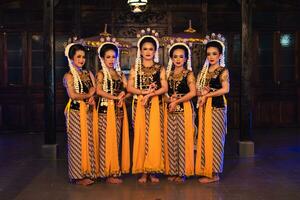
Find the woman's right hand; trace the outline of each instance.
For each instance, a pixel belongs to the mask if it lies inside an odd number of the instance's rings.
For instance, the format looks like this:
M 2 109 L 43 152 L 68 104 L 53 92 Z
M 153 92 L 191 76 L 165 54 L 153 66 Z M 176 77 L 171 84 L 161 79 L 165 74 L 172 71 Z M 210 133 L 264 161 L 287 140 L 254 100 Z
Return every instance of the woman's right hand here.
M 177 94 L 175 92 L 169 99 L 170 102 L 173 102 L 177 100 Z
M 199 97 L 203 96 L 210 92 L 210 88 L 207 86 L 201 89 L 202 90 L 197 90 L 196 95 L 197 93 L 198 98 Z
M 155 91 L 156 87 L 156 85 L 157 84 L 153 83 L 149 85 L 147 89 L 142 90 L 142 95 L 147 95 Z
M 207 96 L 203 96 L 200 98 L 199 105 L 200 106 L 202 106 L 200 107 L 204 106 L 207 100 Z
M 201 90 L 201 96 L 205 96 L 206 94 L 210 92 L 210 87 L 207 86 L 205 87 Z

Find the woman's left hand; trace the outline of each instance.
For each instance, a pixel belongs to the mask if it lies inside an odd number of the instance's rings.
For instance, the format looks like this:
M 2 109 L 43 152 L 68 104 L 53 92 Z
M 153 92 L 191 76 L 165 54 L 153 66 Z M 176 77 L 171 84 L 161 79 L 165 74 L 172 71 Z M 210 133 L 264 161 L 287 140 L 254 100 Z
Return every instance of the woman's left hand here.
M 125 93 L 124 91 L 123 91 L 119 93 L 118 98 L 119 100 L 124 98 L 126 94 Z
M 169 108 L 169 112 L 174 112 L 177 106 L 177 102 L 175 101 L 174 101 L 170 103 L 168 107 Z
M 123 106 L 124 102 L 124 98 L 121 99 L 120 98 L 117 104 L 117 107 L 121 108 Z
M 93 96 L 88 99 L 88 104 L 94 106 L 95 105 L 95 101 Z
M 144 96 L 142 100 L 142 104 L 144 107 L 147 103 L 149 99 L 150 95 L 151 94 L 148 94 Z
M 123 91 L 118 95 L 117 99 L 118 99 L 117 107 L 120 107 L 118 108 L 122 107 L 125 99 L 125 95 L 126 95 L 124 91 Z
M 206 102 L 208 97 L 205 95 L 201 97 L 200 102 L 200 106 L 203 106 Z

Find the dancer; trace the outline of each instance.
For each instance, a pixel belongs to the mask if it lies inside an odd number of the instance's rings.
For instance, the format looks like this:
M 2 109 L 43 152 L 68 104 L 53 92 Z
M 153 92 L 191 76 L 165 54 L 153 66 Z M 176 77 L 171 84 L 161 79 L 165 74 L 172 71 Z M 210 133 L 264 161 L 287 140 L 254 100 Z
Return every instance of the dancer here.
M 142 173 L 142 176 L 137 180 L 141 183 L 145 183 L 149 177 L 151 182 L 156 183 L 160 181 L 155 175 L 155 174 L 164 172 L 164 149 L 163 112 L 162 95 L 167 92 L 168 88 L 166 78 L 166 73 L 164 67 L 158 63 L 158 57 L 159 43 L 157 39 L 158 33 L 147 28 L 147 31 L 143 30 L 141 32 L 138 36 L 141 36 L 137 43 L 137 52 L 136 63 L 131 69 L 127 88 L 128 92 L 134 94 L 133 107 L 134 140 L 133 151 L 133 161 L 132 172 L 133 174 Z
M 228 70 L 225 66 L 225 50 L 224 39 L 219 33 L 218 35 L 212 34 L 211 37 L 207 36 L 206 52 L 207 56 L 205 63 L 197 78 L 198 99 L 199 111 L 198 138 L 197 145 L 196 168 L 196 174 L 203 177 L 199 178 L 199 183 L 209 183 L 219 181 L 219 175 L 223 170 L 223 162 L 224 152 L 225 136 L 227 132 L 227 105 L 225 96 L 229 91 L 229 74 Z
M 64 76 L 63 82 L 69 97 L 70 98 L 65 110 L 68 141 L 68 159 L 69 179 L 77 184 L 84 185 L 86 186 L 94 183 L 93 179 L 97 178 L 97 173 L 95 157 L 95 145 L 97 141 L 94 137 L 93 131 L 92 114 L 95 107 L 94 95 L 95 91 L 94 82 L 94 77 L 92 73 L 84 68 L 85 60 L 85 48 L 80 44 L 70 43 L 65 49 L 65 55 L 68 59 L 70 69 Z
M 189 47 L 184 43 L 174 43 L 169 50 L 169 61 L 167 71 L 168 88 L 167 113 L 165 116 L 165 123 L 167 121 L 165 137 L 165 147 L 166 151 L 165 159 L 166 163 L 165 167 L 167 175 L 170 175 L 168 179 L 169 181 L 184 182 L 186 176 L 194 175 L 194 122 L 193 105 L 191 100 L 196 94 L 196 86 L 194 74 L 193 75 L 191 64 L 191 52 Z
M 98 55 L 103 69 L 97 73 L 96 82 L 97 88 L 96 92 L 100 97 L 98 104 L 98 110 L 99 116 L 98 125 L 99 139 L 100 143 L 99 147 L 100 169 L 100 177 L 105 178 L 108 183 L 117 184 L 123 183 L 119 176 L 123 173 L 128 173 L 130 169 L 129 137 L 127 113 L 126 106 L 124 101 L 128 94 L 126 94 L 127 80 L 125 76 L 122 72 L 119 65 L 119 51 L 118 44 L 113 38 L 110 43 L 110 38 L 106 38 L 108 41 L 102 43 L 98 50 Z

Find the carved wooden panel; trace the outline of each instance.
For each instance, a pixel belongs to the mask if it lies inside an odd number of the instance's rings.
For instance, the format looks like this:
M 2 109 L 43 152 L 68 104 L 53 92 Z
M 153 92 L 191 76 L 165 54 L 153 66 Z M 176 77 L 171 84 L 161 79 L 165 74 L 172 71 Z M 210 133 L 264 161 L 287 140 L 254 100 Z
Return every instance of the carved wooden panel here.
M 158 11 L 146 11 L 145 13 L 141 14 L 134 15 L 134 14 L 128 11 L 126 12 L 116 12 L 115 15 L 113 23 L 114 23 L 114 35 L 117 37 L 127 37 L 132 38 L 136 37 L 137 32 L 148 27 L 149 27 L 158 31 L 161 37 L 167 34 L 168 30 L 168 19 L 167 14 L 166 12 Z

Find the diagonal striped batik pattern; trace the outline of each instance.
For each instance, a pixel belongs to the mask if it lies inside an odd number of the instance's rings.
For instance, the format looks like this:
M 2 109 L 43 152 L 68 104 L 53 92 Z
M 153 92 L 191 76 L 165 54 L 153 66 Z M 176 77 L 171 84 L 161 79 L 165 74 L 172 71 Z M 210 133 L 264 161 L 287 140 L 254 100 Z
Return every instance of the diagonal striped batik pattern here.
M 185 174 L 185 139 L 184 118 L 184 114 L 182 113 L 169 113 L 168 116 L 168 131 L 167 135 L 168 139 L 168 150 L 170 170 L 170 175 L 184 176 Z
M 88 177 L 89 178 L 96 178 L 95 171 L 94 147 L 93 143 L 92 124 L 92 117 L 90 113 L 88 113 L 88 117 L 87 121 L 88 125 L 88 140 L 89 158 L 91 166 L 91 173 L 87 174 L 83 174 L 81 168 L 81 139 L 80 122 L 80 118 L 79 111 L 71 109 L 69 115 L 69 131 L 67 135 L 68 137 L 68 167 L 69 175 L 70 179 L 80 179 Z
M 223 169 L 224 153 L 225 137 L 227 133 L 227 108 L 213 108 L 212 114 L 212 118 L 213 140 L 213 172 L 216 173 L 222 173 Z M 202 149 L 201 162 L 201 166 L 205 166 L 205 145 L 204 136 L 202 139 Z M 202 127 L 204 127 L 204 120 L 203 123 L 202 121 L 203 125 Z M 204 129 L 201 130 L 204 131 Z

